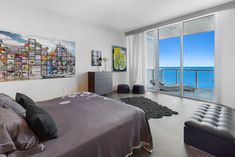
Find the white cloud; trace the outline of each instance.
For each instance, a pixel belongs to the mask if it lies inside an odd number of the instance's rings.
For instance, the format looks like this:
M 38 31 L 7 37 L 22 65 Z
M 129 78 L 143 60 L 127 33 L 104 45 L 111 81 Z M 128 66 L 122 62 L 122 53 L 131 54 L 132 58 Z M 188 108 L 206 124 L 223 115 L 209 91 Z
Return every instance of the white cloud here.
M 5 40 L 7 40 L 12 39 L 10 37 L 3 34 L 0 34 L 0 39 Z
M 15 40 L 14 40 L 8 36 L 3 34 L 0 34 L 0 39 L 4 41 L 2 42 L 7 45 L 20 46 L 24 45 L 23 44 Z
M 49 48 L 49 52 L 50 51 L 55 49 L 57 44 L 61 43 L 66 46 L 69 50 L 75 52 L 75 47 L 73 46 L 75 46 L 73 42 L 60 40 L 47 38 L 36 37 L 24 35 L 22 35 L 21 38 L 27 41 L 29 39 L 27 38 L 32 38 L 37 39 L 35 40 L 41 44 L 41 45 L 46 46 Z M 19 41 L 14 40 L 8 36 L 4 35 L 5 34 L 0 34 L 0 39 L 2 39 L 5 44 L 15 46 L 23 46 L 23 43 L 17 42 Z

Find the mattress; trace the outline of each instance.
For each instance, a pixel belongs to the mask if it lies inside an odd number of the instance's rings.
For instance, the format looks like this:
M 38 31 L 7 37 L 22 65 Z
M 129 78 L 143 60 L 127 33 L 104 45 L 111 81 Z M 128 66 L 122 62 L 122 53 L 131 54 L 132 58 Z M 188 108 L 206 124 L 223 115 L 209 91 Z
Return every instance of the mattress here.
M 148 151 L 152 152 L 152 138 L 150 128 L 147 120 L 144 111 L 135 107 L 115 100 L 87 92 L 82 92 L 62 97 L 36 103 L 50 113 L 56 122 L 58 129 L 58 138 L 44 142 L 46 150 L 44 152 L 33 155 L 33 157 L 125 157 L 131 155 L 134 148 L 142 146 Z

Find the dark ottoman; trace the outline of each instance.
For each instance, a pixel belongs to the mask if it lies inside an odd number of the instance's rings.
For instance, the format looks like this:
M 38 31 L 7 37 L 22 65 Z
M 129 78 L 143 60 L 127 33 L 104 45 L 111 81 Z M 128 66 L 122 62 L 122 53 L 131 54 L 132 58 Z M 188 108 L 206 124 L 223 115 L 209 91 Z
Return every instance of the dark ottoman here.
M 134 85 L 133 88 L 133 93 L 136 94 L 144 94 L 145 92 L 145 87 L 142 85 Z
M 118 93 L 129 93 L 129 86 L 126 84 L 119 84 L 117 90 Z

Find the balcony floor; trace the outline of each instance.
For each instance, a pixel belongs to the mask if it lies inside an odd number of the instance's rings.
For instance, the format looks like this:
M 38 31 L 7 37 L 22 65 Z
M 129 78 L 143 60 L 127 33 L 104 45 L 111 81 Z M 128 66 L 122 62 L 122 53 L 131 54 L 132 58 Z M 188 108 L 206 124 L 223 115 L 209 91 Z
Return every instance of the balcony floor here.
M 215 102 L 215 100 L 214 91 L 212 90 L 202 89 L 198 89 L 194 91 L 184 91 L 184 97 L 191 98 L 199 100 L 202 100 L 211 102 Z M 180 92 L 178 91 L 158 91 L 161 93 L 172 95 L 174 95 L 179 96 L 180 94 Z M 149 88 L 147 89 L 154 90 L 150 88 Z

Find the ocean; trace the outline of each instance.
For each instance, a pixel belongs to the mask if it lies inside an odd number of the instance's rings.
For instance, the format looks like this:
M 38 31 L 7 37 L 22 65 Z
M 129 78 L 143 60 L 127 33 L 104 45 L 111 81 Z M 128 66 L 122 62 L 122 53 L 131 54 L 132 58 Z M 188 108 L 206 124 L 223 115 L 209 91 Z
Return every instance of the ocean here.
M 199 89 L 206 89 L 213 90 L 214 88 L 214 67 L 184 67 L 183 77 L 184 79 L 184 85 L 188 85 L 191 86 L 196 87 L 196 70 L 198 73 L 198 85 L 197 85 Z M 159 75 L 160 77 L 160 81 L 167 84 L 176 84 L 176 71 L 177 71 L 178 75 L 178 83 L 180 83 L 180 72 L 179 67 L 160 67 Z M 177 68 L 178 70 L 176 70 Z

